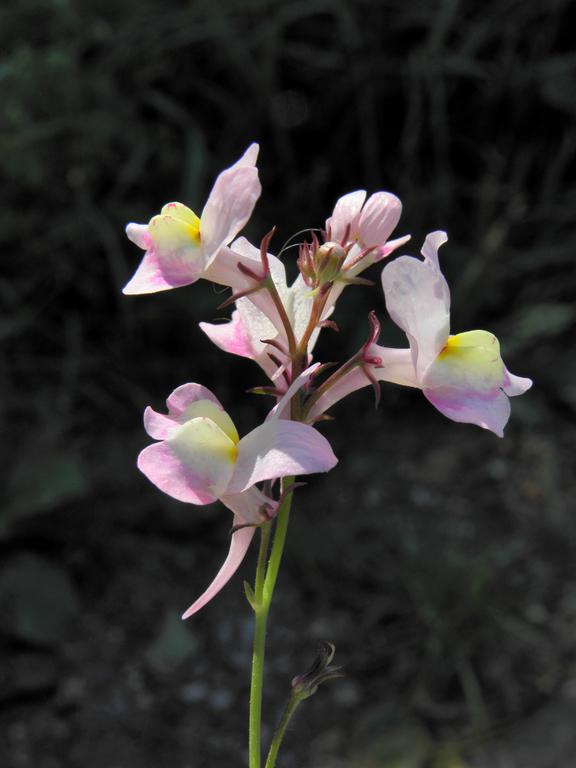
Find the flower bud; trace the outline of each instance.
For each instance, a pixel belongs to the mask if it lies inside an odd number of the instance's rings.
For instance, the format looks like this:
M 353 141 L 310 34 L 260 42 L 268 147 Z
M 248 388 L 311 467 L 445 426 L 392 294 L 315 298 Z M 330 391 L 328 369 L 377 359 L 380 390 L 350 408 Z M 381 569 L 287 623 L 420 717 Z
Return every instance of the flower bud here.
M 342 677 L 341 667 L 330 665 L 335 653 L 335 645 L 326 641 L 322 641 L 319 645 L 317 656 L 310 668 L 305 672 L 293 678 L 292 683 L 292 695 L 301 700 L 308 698 L 315 694 L 320 684 L 330 679 Z
M 316 250 L 314 257 L 319 284 L 321 286 L 329 282 L 334 282 L 337 278 L 340 272 L 346 256 L 346 252 L 340 244 L 333 242 L 327 242 Z
M 307 285 L 314 289 L 322 287 L 337 280 L 341 272 L 347 252 L 338 242 L 327 242 L 320 246 L 314 236 L 312 244 L 304 244 L 301 249 L 298 264 L 301 273 Z

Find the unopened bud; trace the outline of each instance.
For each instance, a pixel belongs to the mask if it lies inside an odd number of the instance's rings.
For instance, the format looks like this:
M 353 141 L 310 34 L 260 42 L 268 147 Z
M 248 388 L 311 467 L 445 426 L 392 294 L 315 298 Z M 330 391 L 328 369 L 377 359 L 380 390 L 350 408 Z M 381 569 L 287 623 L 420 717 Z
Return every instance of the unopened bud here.
M 298 261 L 298 266 L 306 285 L 314 289 L 321 288 L 332 283 L 339 278 L 348 251 L 338 243 L 330 241 L 320 246 L 316 237 L 314 237 L 312 244 L 305 243 L 301 246 Z
M 314 260 L 318 282 L 320 286 L 333 281 L 337 278 L 340 272 L 346 256 L 346 250 L 338 243 L 329 241 L 318 248 L 314 255 Z
M 335 653 L 335 645 L 326 641 L 322 641 L 319 645 L 317 657 L 310 668 L 305 672 L 292 679 L 292 692 L 294 696 L 301 700 L 308 698 L 315 694 L 320 684 L 331 679 L 342 677 L 341 667 L 330 665 Z

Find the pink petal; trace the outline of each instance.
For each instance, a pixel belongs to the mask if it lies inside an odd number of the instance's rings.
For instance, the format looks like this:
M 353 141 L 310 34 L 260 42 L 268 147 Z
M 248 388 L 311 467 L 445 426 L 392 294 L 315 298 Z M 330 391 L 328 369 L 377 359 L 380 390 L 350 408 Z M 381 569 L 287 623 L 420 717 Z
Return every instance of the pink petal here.
M 509 397 L 521 395 L 531 388 L 533 383 L 531 379 L 517 376 L 511 373 L 505 368 L 503 385 L 502 386 L 504 391 Z
M 246 554 L 255 531 L 255 527 L 246 527 L 238 530 L 231 535 L 229 552 L 222 566 L 213 581 L 205 591 L 183 614 L 182 619 L 186 619 L 197 612 L 214 598 L 228 582 L 238 569 Z M 233 520 L 233 525 L 242 525 L 242 520 L 235 516 Z
M 438 270 L 440 269 L 438 255 L 439 248 L 447 242 L 448 238 L 446 232 L 442 231 L 435 231 L 428 234 L 422 247 L 421 252 L 425 259 L 431 261 Z
M 249 278 L 238 269 L 238 263 L 241 263 L 253 270 L 258 270 L 260 264 L 251 259 L 247 259 L 237 252 L 226 246 L 222 246 L 216 253 L 203 272 L 203 278 L 214 283 L 232 288 L 236 292 L 243 290 L 250 287 Z
M 358 219 L 367 194 L 365 190 L 359 190 L 343 196 L 338 199 L 335 206 L 331 217 L 326 222 L 326 227 L 330 232 L 331 240 L 340 242 L 348 231 L 348 240 L 354 239 L 357 232 Z
M 241 271 L 239 264 L 256 273 L 261 273 L 262 267 L 259 250 L 252 246 L 243 238 L 237 238 L 230 247 L 225 245 L 219 248 L 203 272 L 203 278 L 215 283 L 229 287 L 235 292 L 244 291 L 255 286 L 255 280 Z M 245 250 L 241 247 L 244 242 L 249 246 Z
M 219 249 L 214 258 L 203 273 L 204 278 L 213 282 L 231 287 L 234 292 L 239 293 L 255 287 L 256 283 L 254 278 L 241 272 L 238 267 L 239 263 L 259 275 L 263 269 L 259 250 L 249 243 L 245 238 L 241 237 L 234 241 L 230 248 L 225 246 Z M 284 335 L 284 329 L 276 308 L 267 290 L 258 290 L 248 296 L 245 301 L 250 303 L 270 321 L 274 330 L 272 334 L 268 332 L 266 336 Z M 281 296 L 287 291 L 284 264 L 272 254 L 268 254 L 269 263 L 273 278 Z
M 505 393 L 498 389 L 488 394 L 482 394 L 475 392 L 467 392 L 460 389 L 445 387 L 446 388 L 423 389 L 424 395 L 436 408 L 453 421 L 467 423 L 472 423 L 494 432 L 498 437 L 503 437 L 503 431 L 509 418 L 511 409 L 509 400 Z
M 200 327 L 213 342 L 224 351 L 254 360 L 265 372 L 269 377 L 273 377 L 278 367 L 269 356 L 267 352 L 273 352 L 276 357 L 280 354 L 267 345 L 262 343 L 262 339 L 273 339 L 278 337 L 278 330 L 260 308 L 254 305 L 253 299 L 263 294 L 261 306 L 266 306 L 266 301 L 272 303 L 267 291 L 261 291 L 247 298 L 239 298 L 236 303 L 237 309 L 233 312 L 231 321 L 227 323 L 212 324 L 208 323 L 200 323 Z M 276 311 L 272 304 L 272 310 Z
M 260 249 L 251 244 L 245 237 L 240 237 L 233 241 L 230 247 L 224 246 L 218 251 L 214 259 L 206 269 L 204 276 L 213 282 L 239 289 L 250 287 L 254 283 L 253 279 L 243 274 L 238 268 L 238 263 L 256 272 L 260 272 L 262 268 Z M 268 258 L 272 274 L 276 282 L 286 283 L 285 269 L 282 261 L 269 252 Z
M 196 383 L 186 383 L 176 388 L 169 396 L 166 401 L 167 406 L 171 415 L 176 417 L 180 415 L 193 403 L 200 400 L 209 400 L 215 403 L 223 410 L 223 406 L 215 395 L 206 387 Z
M 254 166 L 257 156 L 257 145 L 251 145 L 239 161 L 221 173 L 216 180 L 201 216 L 200 233 L 206 267 L 222 245 L 229 243 L 247 222 L 261 193 L 261 186 L 258 175 L 258 169 Z
M 166 400 L 168 415 L 159 413 L 150 407 L 147 407 L 144 413 L 144 426 L 149 436 L 157 440 L 165 440 L 171 437 L 183 422 L 181 418 L 189 406 L 198 401 L 209 401 L 214 403 L 223 411 L 222 405 L 209 389 L 199 384 L 193 383 L 187 383 L 175 389 Z
M 274 516 L 277 510 L 278 503 L 268 497 L 255 486 L 253 486 L 240 493 L 230 494 L 225 494 L 220 497 L 220 501 L 238 516 L 243 523 L 261 524 L 267 515 Z
M 280 478 L 286 476 L 328 471 L 338 462 L 327 440 L 313 428 L 301 423 L 279 419 L 271 419 L 242 438 L 238 446 L 238 456 L 231 481 L 227 489 L 227 493 L 238 493 L 263 480 Z
M 335 404 L 348 395 L 371 384 L 363 370 L 359 368 L 354 368 L 344 376 L 324 393 L 312 407 L 308 414 L 308 420 L 313 421 L 319 417 Z
M 373 367 L 373 372 L 377 379 L 382 381 L 415 388 L 420 386 L 419 385 L 414 366 L 410 349 L 400 349 L 383 347 L 377 344 L 373 344 L 369 347 L 368 354 L 380 359 L 381 363 Z
M 238 167 L 254 167 L 257 161 L 259 152 L 259 146 L 257 142 L 253 142 L 239 159 L 231 168 Z
M 249 303 L 269 321 L 269 325 L 264 324 L 266 335 L 260 335 L 258 339 L 267 338 L 273 338 L 278 334 L 281 339 L 285 339 L 285 330 L 277 310 L 267 290 L 260 290 L 253 293 L 238 303 L 238 308 L 242 311 L 241 305 L 245 306 Z M 281 260 L 269 252 L 267 256 L 271 275 L 278 292 L 285 306 L 287 307 L 289 291 L 287 284 L 285 267 Z M 253 246 L 246 238 L 242 237 L 235 240 L 231 246 L 234 253 L 240 255 L 244 264 L 252 263 L 252 266 L 259 274 L 262 270 L 262 266 L 259 249 Z M 248 277 L 245 288 L 254 287 L 254 280 Z M 255 319 L 253 312 L 250 316 Z M 262 328 L 262 320 L 260 324 Z
M 362 209 L 358 224 L 360 239 L 365 246 L 383 246 L 397 225 L 402 211 L 402 204 L 398 197 L 388 192 L 377 192 L 369 197 Z
M 237 309 L 232 313 L 232 318 L 229 322 L 214 324 L 203 322 L 199 324 L 202 330 L 216 346 L 226 352 L 251 359 L 255 359 L 255 353 L 250 340 L 247 330 Z
M 197 260 L 187 257 L 189 249 L 180 249 L 170 253 L 157 254 L 154 250 L 147 251 L 135 273 L 123 289 L 124 295 L 131 295 L 153 293 L 191 284 L 199 279 L 201 270 Z
M 261 250 L 249 242 L 245 237 L 242 236 L 233 241 L 231 248 L 236 256 L 240 256 L 246 265 L 257 265 L 262 266 L 260 251 Z M 282 285 L 286 286 L 286 273 L 284 265 L 281 259 L 270 253 L 267 253 L 271 273 L 276 283 Z
M 442 349 L 449 335 L 450 312 L 450 295 L 448 286 L 438 267 L 436 249 L 446 238 L 445 233 L 435 232 L 427 237 L 422 252 L 425 257 L 424 262 L 412 256 L 402 256 L 386 266 L 382 274 L 382 281 L 387 309 L 394 322 L 404 330 L 409 340 L 418 377 L 422 377 L 426 369 Z
M 376 263 L 382 260 L 388 256 L 411 239 L 411 235 L 408 235 L 388 241 L 373 254 L 370 254 L 374 263 Z
M 151 245 L 151 239 L 148 230 L 148 225 L 146 224 L 129 223 L 126 227 L 126 233 L 129 239 L 139 247 L 144 250 L 148 250 Z
M 180 501 L 200 505 L 204 505 L 215 501 L 216 497 L 207 490 L 206 485 L 195 473 L 186 467 L 167 442 L 159 442 L 145 448 L 139 455 L 137 463 L 138 467 L 154 485 L 170 496 Z
M 374 344 L 368 349 L 371 356 L 379 357 L 382 362 L 382 366 L 370 366 L 371 374 L 378 380 L 411 387 L 418 387 L 410 350 L 387 348 Z M 356 367 L 346 374 L 323 394 L 313 406 L 309 412 L 308 419 L 315 420 L 343 398 L 355 391 L 371 385 L 372 383 L 362 368 Z
M 302 372 L 291 384 L 277 404 L 269 413 L 266 420 L 281 419 L 290 419 L 289 411 L 290 403 L 292 398 L 300 389 L 308 384 L 316 370 L 320 367 L 321 363 L 315 363 Z
M 172 436 L 173 434 L 181 425 L 175 418 L 157 412 L 149 406 L 145 409 L 144 416 L 144 426 L 146 431 L 149 436 L 156 440 L 165 440 Z
M 252 348 L 255 354 L 260 354 L 266 351 L 274 351 L 262 343 L 262 340 L 278 338 L 279 334 L 275 326 L 253 301 L 255 294 L 248 297 L 240 298 L 236 303 L 237 308 L 248 337 Z

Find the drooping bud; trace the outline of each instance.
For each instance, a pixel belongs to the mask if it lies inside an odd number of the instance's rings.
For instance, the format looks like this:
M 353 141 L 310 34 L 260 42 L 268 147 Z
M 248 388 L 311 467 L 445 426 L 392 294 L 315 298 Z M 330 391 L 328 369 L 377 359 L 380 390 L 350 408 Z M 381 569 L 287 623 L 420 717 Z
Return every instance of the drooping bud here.
M 292 679 L 292 695 L 299 700 L 303 700 L 315 694 L 320 684 L 334 678 L 343 677 L 342 667 L 338 666 L 332 666 L 331 663 L 335 653 L 335 646 L 331 643 L 323 640 L 319 645 L 317 656 L 310 668 L 305 672 Z

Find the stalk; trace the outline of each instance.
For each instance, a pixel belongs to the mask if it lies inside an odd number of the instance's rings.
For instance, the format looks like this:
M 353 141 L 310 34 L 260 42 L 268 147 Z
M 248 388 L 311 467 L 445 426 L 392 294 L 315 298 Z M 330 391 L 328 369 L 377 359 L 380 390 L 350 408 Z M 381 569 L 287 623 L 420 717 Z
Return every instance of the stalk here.
M 297 347 L 297 343 L 291 323 L 281 298 L 271 276 L 269 274 L 263 284 L 270 296 L 274 304 L 284 328 L 286 334 L 289 347 L 289 351 L 291 355 L 295 354 Z
M 283 499 L 276 519 L 271 550 L 267 568 L 266 559 L 270 534 L 270 523 L 261 528 L 261 537 L 254 591 L 254 607 L 255 617 L 249 717 L 249 768 L 261 768 L 262 753 L 261 744 L 261 723 L 263 682 L 267 621 L 283 553 L 289 519 L 292 497 L 292 493 L 288 493 Z M 293 484 L 293 478 L 283 478 L 281 492 Z
M 291 695 L 285 707 L 279 724 L 274 736 L 265 764 L 265 768 L 275 768 L 278 753 L 286 730 L 293 715 L 301 701 L 298 697 Z

